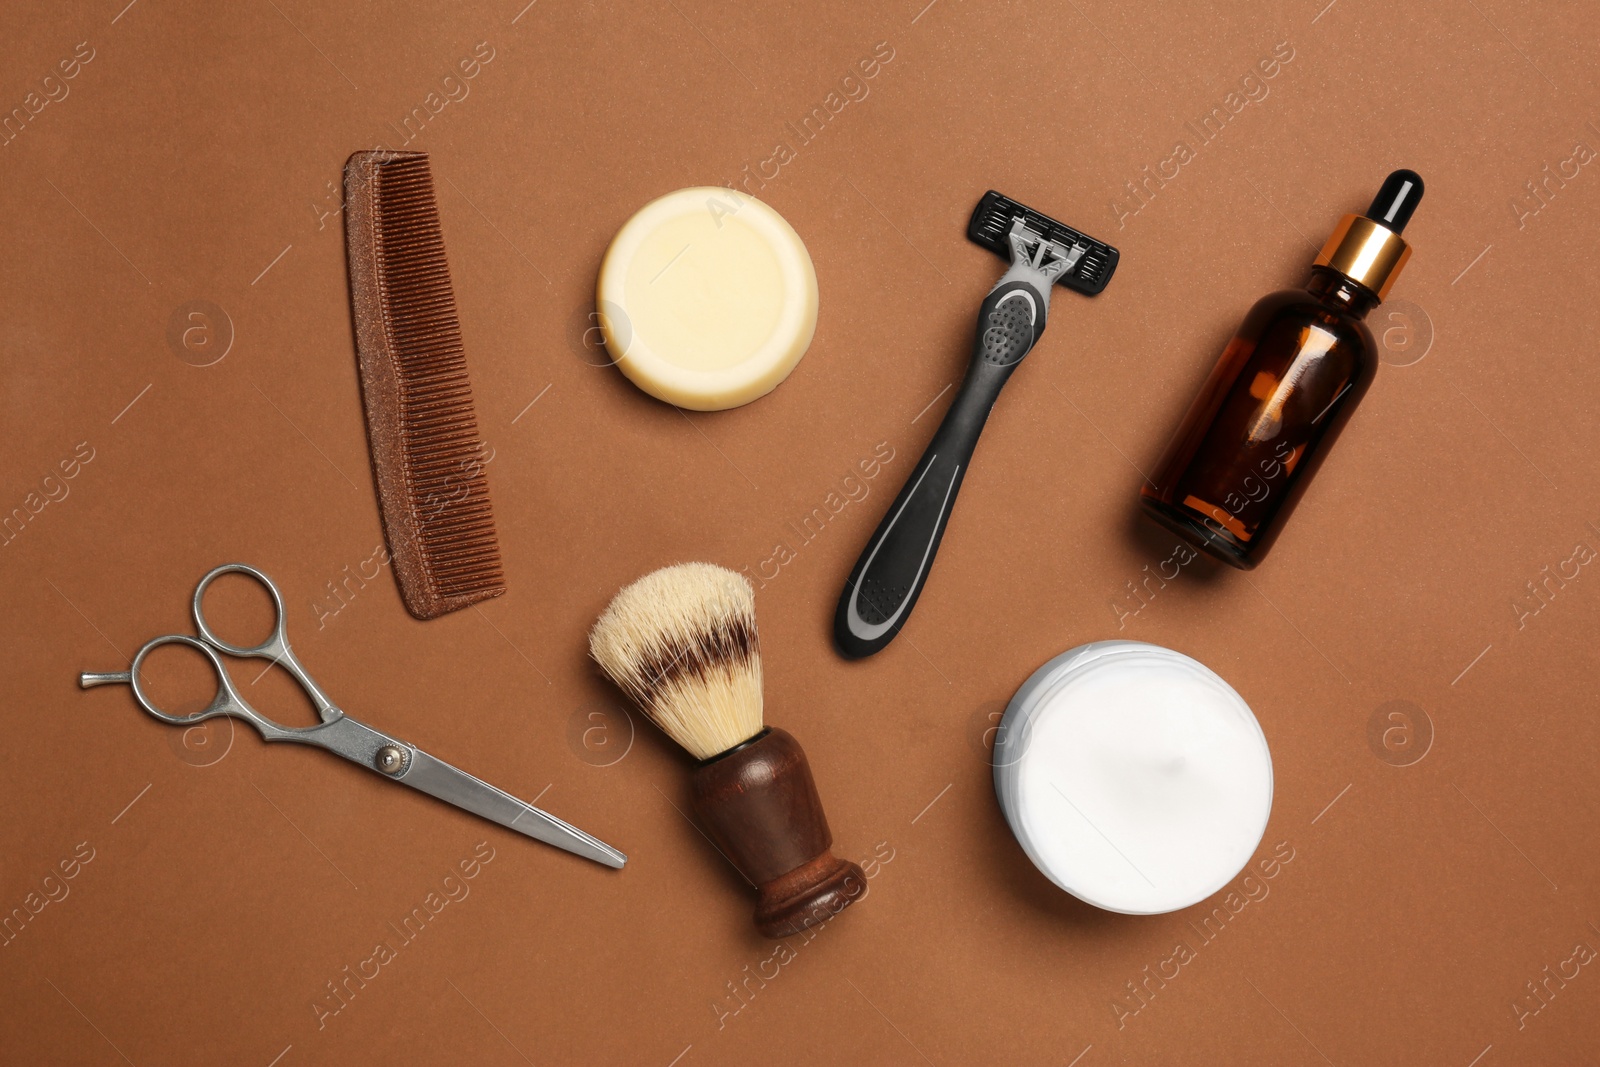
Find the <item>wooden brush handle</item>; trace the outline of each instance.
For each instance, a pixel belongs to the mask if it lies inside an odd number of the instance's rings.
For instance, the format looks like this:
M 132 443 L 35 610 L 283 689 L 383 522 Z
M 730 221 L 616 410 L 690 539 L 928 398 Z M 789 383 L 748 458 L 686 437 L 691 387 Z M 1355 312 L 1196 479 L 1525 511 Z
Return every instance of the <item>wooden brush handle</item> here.
M 766 937 L 781 938 L 826 921 L 864 894 L 868 885 L 859 865 L 831 854 L 832 838 L 807 759 L 798 742 L 783 729 L 770 728 L 742 746 L 698 765 L 691 780 L 692 804 L 697 819 L 715 844 L 760 892 L 754 918 L 758 930 Z

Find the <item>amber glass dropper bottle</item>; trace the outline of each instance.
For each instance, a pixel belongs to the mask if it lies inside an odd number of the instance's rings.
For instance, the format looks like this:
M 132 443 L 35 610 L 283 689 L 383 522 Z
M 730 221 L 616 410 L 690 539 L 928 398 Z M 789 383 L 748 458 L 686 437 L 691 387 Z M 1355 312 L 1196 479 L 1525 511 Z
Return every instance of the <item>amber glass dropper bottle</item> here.
M 1423 181 L 1413 170 L 1398 170 L 1390 174 L 1364 216 L 1346 215 L 1317 256 L 1306 288 L 1273 293 L 1256 303 L 1223 353 L 1165 452 L 1152 484 L 1140 491 L 1143 511 L 1196 546 L 1236 568 L 1251 569 L 1260 561 L 1332 442 L 1372 380 L 1378 359 L 1375 341 L 1363 318 L 1383 299 L 1411 252 L 1400 234 L 1423 195 Z

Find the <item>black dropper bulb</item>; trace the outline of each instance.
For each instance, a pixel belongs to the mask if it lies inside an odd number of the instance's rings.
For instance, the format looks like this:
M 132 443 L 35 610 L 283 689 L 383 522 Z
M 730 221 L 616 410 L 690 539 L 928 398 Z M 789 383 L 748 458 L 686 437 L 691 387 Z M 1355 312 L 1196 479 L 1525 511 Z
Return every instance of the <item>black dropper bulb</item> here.
M 1391 173 L 1386 179 L 1364 216 L 1396 233 L 1402 232 L 1421 199 L 1424 189 L 1423 181 L 1417 173 L 1408 169 L 1400 169 Z

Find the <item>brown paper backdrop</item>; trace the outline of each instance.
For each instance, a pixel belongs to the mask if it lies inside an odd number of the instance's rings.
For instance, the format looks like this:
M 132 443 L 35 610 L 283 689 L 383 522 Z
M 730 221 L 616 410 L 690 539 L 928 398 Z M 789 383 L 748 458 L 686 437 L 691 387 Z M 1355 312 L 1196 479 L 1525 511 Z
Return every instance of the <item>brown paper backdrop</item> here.
M 17 108 L 0 151 L 5 428 L 0 514 L 25 509 L 0 552 L 5 723 L 0 913 L 14 915 L 0 954 L 4 1063 L 867 1063 L 1570 1064 L 1600 1055 L 1595 759 L 1597 577 L 1578 545 L 1600 545 L 1594 352 L 1600 84 L 1593 5 L 1556 2 L 1003 3 L 743 4 L 717 1 L 355 4 L 11 3 L 0 39 L 0 107 Z M 1138 920 L 1096 912 L 1052 888 L 1015 847 L 993 799 L 982 733 L 1027 673 L 1065 648 L 1117 635 L 1174 646 L 1220 671 L 1257 710 L 1274 752 L 1278 796 L 1261 856 L 1291 855 L 1210 941 L 1195 930 L 1207 910 Z M 1267 563 L 1250 576 L 1195 563 L 1141 604 L 1129 592 L 1174 544 L 1132 515 L 1136 489 L 1230 330 L 1259 295 L 1302 280 L 1316 244 L 1401 164 L 1426 176 L 1412 263 L 1374 319 L 1388 363 Z M 388 574 L 358 584 L 380 541 L 352 351 L 337 186 L 351 150 L 400 143 L 408 115 L 411 143 L 432 153 L 511 591 L 502 600 L 425 625 L 406 616 Z M 869 898 L 819 935 L 778 948 L 753 934 L 749 892 L 683 816 L 684 758 L 620 703 L 585 660 L 585 628 L 619 585 L 683 558 L 759 572 L 769 712 L 808 747 L 841 851 L 873 871 Z M 758 190 L 807 240 L 823 292 L 816 342 L 786 385 L 738 412 L 688 416 L 643 397 L 584 344 L 595 269 L 617 225 L 655 194 L 756 174 L 782 142 L 794 155 Z M 522 839 L 312 751 L 263 744 L 246 728 L 187 736 L 140 713 L 124 689 L 77 690 L 78 670 L 120 668 L 146 638 L 188 628 L 187 600 L 204 570 L 237 558 L 278 579 L 301 658 L 348 711 L 543 805 L 630 853 L 616 873 Z M 962 236 L 969 210 L 991 186 L 1120 246 L 1121 271 L 1096 300 L 1057 291 L 1053 327 L 999 404 L 915 620 L 886 654 L 852 665 L 830 650 L 829 623 L 841 579 L 929 435 L 966 360 L 974 309 L 1003 266 Z M 791 529 L 880 446 L 894 458 L 808 543 Z M 1129 190 L 1181 140 L 1195 156 L 1135 211 Z M 837 90 L 844 106 L 808 144 L 788 129 Z M 1203 143 L 1185 123 L 1244 101 L 1219 136 Z M 394 928 L 430 896 L 439 911 L 409 943 Z M 382 941 L 395 955 L 361 986 L 349 979 Z M 1293 56 L 1269 79 L 1244 80 L 1277 49 Z

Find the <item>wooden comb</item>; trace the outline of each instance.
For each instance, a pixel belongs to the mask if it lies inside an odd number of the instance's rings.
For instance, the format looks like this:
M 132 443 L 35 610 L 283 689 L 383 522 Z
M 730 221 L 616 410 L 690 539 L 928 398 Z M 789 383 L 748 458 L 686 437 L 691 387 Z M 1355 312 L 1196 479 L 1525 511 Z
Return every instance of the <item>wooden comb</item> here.
M 366 151 L 351 156 L 345 167 L 347 260 L 367 429 L 381 515 L 392 565 L 407 610 L 418 619 L 430 619 L 504 593 L 504 580 L 461 337 L 427 153 Z

